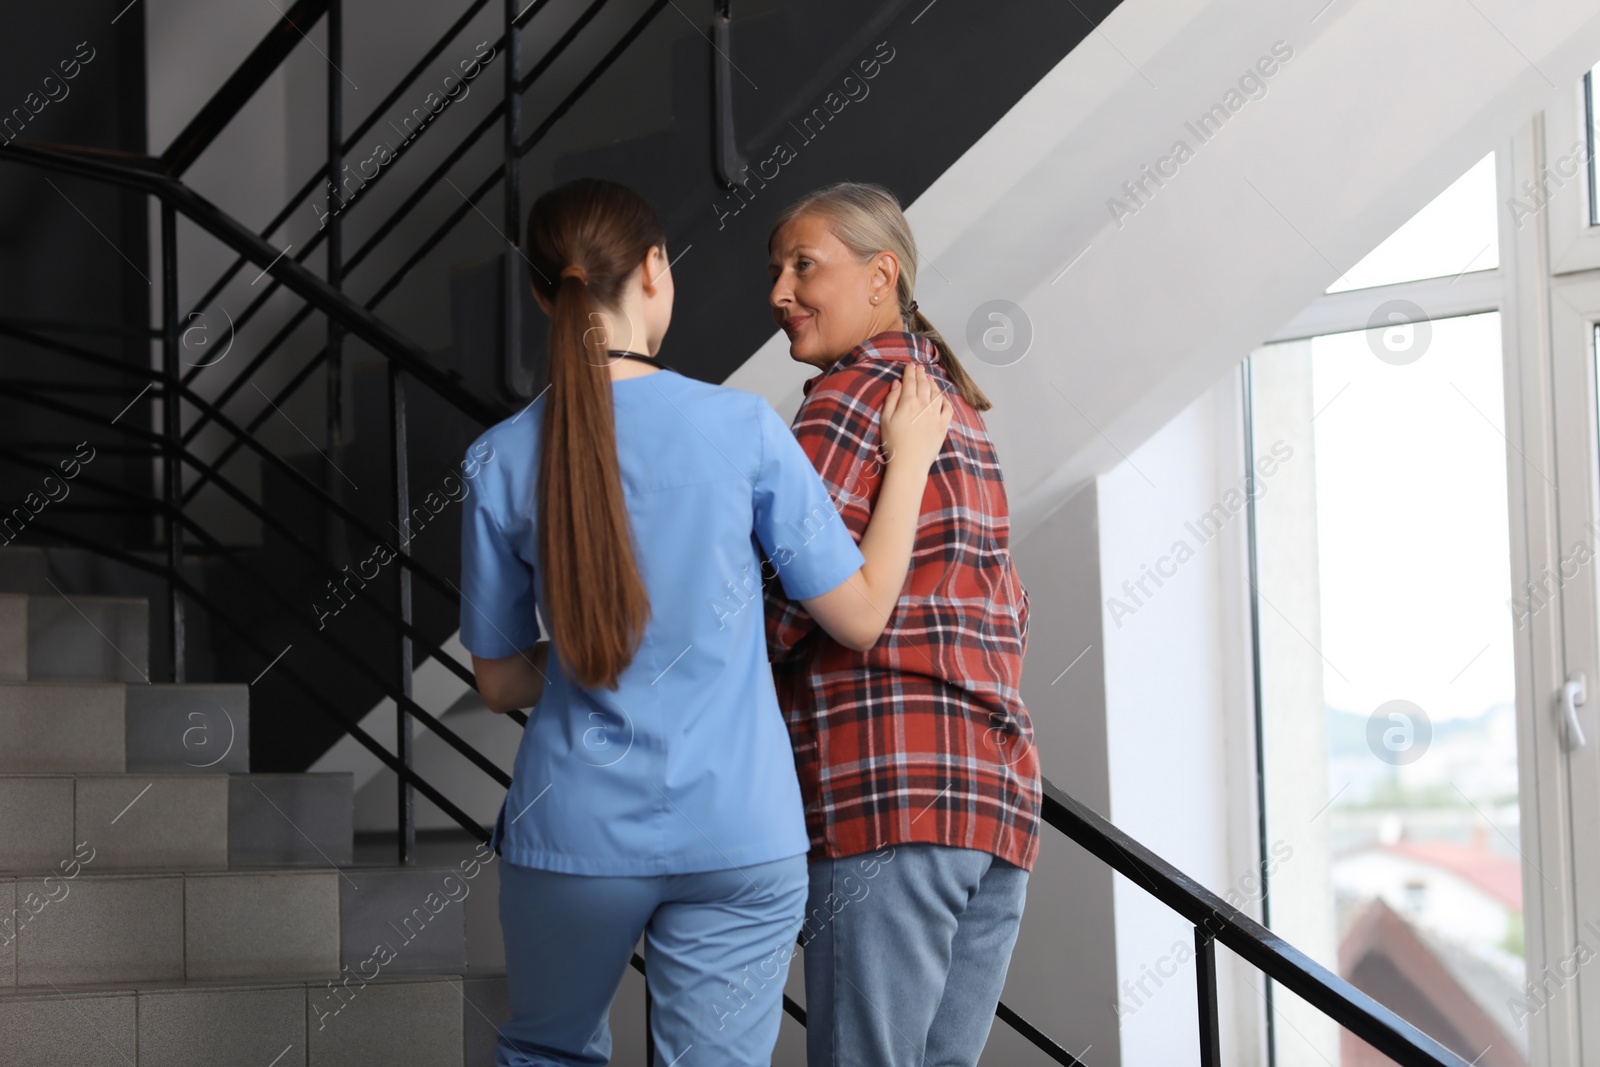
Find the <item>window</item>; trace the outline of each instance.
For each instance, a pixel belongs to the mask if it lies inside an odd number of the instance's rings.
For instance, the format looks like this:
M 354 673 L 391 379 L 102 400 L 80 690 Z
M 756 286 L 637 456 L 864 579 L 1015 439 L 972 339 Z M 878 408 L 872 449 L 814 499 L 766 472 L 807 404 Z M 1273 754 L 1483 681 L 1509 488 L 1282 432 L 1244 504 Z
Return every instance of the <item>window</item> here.
M 1496 1064 L 1527 1064 L 1528 1031 L 1514 1026 L 1504 1003 L 1522 994 L 1525 979 L 1514 641 L 1520 619 L 1544 606 L 1513 595 L 1501 315 L 1494 310 L 1433 319 L 1419 315 L 1430 281 L 1498 267 L 1496 165 L 1491 152 L 1350 270 L 1329 292 L 1397 285 L 1332 333 L 1265 346 L 1249 362 L 1252 449 L 1279 460 L 1270 488 L 1253 496 L 1265 835 L 1282 861 L 1269 883 L 1268 914 L 1272 929 L 1472 1062 L 1487 1051 L 1466 1034 L 1494 1033 Z M 1366 1063 L 1371 1050 L 1278 989 L 1274 1001 L 1288 1024 L 1273 1029 L 1278 1062 Z M 1406 305 L 1406 314 L 1386 316 L 1384 300 Z M 1395 299 L 1417 282 L 1413 303 Z
M 1285 457 L 1269 491 L 1256 496 L 1263 746 L 1266 757 L 1268 834 L 1293 850 L 1270 891 L 1272 927 L 1424 1030 L 1459 1008 L 1445 988 L 1376 977 L 1443 972 L 1461 991 L 1500 990 L 1496 1004 L 1520 993 L 1524 979 L 1513 637 L 1519 614 L 1538 609 L 1512 597 L 1499 312 L 1407 326 L 1413 351 L 1398 361 L 1396 340 L 1362 330 L 1266 347 L 1251 360 L 1255 447 Z M 1509 1025 L 1503 1007 L 1483 1013 L 1525 1057 L 1528 1038 Z M 1277 1033 L 1283 1055 L 1308 1039 L 1286 1026 Z M 1338 1052 L 1354 1063 L 1361 1043 L 1341 1034 Z M 1455 1047 L 1469 1061 L 1483 1049 Z
M 1479 1067 L 1524 1067 L 1534 1046 L 1543 1048 L 1540 1066 L 1590 1061 L 1600 993 L 1594 983 L 1568 981 L 1552 992 L 1548 976 L 1593 954 L 1575 946 L 1565 919 L 1600 930 L 1600 846 L 1586 827 L 1600 804 L 1600 764 L 1591 753 L 1600 729 L 1592 679 L 1600 677 L 1599 460 L 1592 432 L 1600 405 L 1600 161 L 1600 65 L 1502 145 L 1511 158 L 1501 169 L 1487 156 L 1357 265 L 1246 364 L 1247 433 L 1257 467 L 1270 452 L 1276 472 L 1251 495 L 1262 854 L 1274 857 L 1264 906 L 1271 928 Z M 1276 1061 L 1350 1066 L 1375 1062 L 1372 1052 L 1282 988 L 1269 985 Z M 1531 180 L 1496 189 L 1498 172 L 1535 175 L 1545 160 L 1572 160 L 1588 148 L 1588 172 L 1559 164 L 1534 208 L 1542 235 L 1515 203 Z M 1499 225 L 1521 251 L 1500 264 L 1494 205 L 1512 208 Z M 1557 698 L 1587 675 L 1590 700 L 1565 711 Z
M 1494 154 L 1490 153 L 1326 290 L 1331 293 L 1438 277 L 1454 277 L 1467 272 L 1494 269 L 1499 265 Z

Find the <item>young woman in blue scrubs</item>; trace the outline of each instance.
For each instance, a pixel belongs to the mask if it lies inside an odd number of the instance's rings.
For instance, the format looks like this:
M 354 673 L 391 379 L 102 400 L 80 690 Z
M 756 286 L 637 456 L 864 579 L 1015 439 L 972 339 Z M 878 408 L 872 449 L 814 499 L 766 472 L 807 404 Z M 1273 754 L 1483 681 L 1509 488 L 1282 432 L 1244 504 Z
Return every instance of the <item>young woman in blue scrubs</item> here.
M 761 592 L 764 551 L 786 591 L 841 643 L 865 649 L 877 641 L 904 582 L 928 470 L 945 437 L 953 409 L 914 363 L 885 401 L 882 420 L 888 467 L 871 524 L 857 546 L 804 451 L 764 398 L 679 375 L 654 361 L 670 319 L 673 291 L 661 222 L 643 198 L 616 183 L 581 179 L 541 195 L 530 212 L 526 245 L 536 300 L 550 317 L 549 388 L 522 412 L 486 431 L 467 453 L 480 472 L 463 514 L 461 630 L 484 702 L 494 711 L 533 707 L 492 842 L 503 859 L 500 907 L 512 1008 L 495 1056 L 498 1065 L 606 1064 L 610 1056 L 609 1007 L 638 938 L 644 936 L 657 1064 L 681 1067 L 768 1064 L 778 1030 L 782 988 L 806 901 L 808 841 L 793 759 L 767 662 Z

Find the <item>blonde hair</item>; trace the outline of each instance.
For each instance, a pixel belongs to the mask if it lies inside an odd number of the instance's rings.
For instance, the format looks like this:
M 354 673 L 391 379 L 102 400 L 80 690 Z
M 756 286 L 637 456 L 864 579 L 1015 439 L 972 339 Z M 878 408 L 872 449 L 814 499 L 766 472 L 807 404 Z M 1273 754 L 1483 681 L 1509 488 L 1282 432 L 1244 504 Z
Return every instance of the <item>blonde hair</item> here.
M 863 263 L 881 252 L 891 252 L 900 261 L 896 297 L 905 331 L 926 337 L 937 349 L 939 363 L 961 397 L 976 411 L 990 410 L 992 403 L 965 371 L 948 344 L 920 310 L 913 307 L 918 257 L 914 236 L 897 198 L 885 187 L 872 183 L 840 182 L 813 191 L 788 206 L 777 219 L 769 236 L 769 248 L 779 229 L 801 216 L 816 216 L 826 220 L 832 233 Z

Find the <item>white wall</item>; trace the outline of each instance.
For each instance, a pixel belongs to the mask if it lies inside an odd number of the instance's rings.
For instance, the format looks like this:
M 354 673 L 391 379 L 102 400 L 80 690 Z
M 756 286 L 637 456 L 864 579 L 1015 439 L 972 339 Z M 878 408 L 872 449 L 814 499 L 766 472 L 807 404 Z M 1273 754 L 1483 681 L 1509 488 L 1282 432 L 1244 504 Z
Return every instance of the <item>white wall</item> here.
M 1239 377 L 1230 373 L 1130 455 L 1127 461 L 1098 479 L 1106 702 L 1111 818 L 1118 826 L 1215 892 L 1248 900 L 1257 854 L 1254 838 L 1254 787 L 1247 585 L 1244 581 L 1247 519 Z M 1133 881 L 1117 878 L 1115 912 L 1123 1064 L 1133 1065 L 1193 1062 L 1198 1056 L 1192 926 Z M 1230 1064 L 1257 1063 L 1254 1032 L 1259 1006 L 1250 990 L 1226 982 L 1222 987 L 1222 1035 Z
M 1103 815 L 1110 811 L 1103 637 L 1099 610 L 1102 570 L 1097 486 L 1092 483 L 1066 501 L 1026 538 L 1012 541 L 1013 557 L 1030 597 L 1029 631 L 1021 693 L 1032 718 L 1044 775 Z M 1116 942 L 1112 922 L 1114 877 L 1110 869 L 1053 830 L 1045 828 L 1039 858 L 1030 880 L 1027 907 L 1003 999 L 1072 1053 L 1092 1064 L 1119 1063 L 1119 1041 L 1113 1008 L 1116 986 Z M 1047 1061 L 1003 1024 L 995 1024 L 985 1063 L 1027 1065 Z

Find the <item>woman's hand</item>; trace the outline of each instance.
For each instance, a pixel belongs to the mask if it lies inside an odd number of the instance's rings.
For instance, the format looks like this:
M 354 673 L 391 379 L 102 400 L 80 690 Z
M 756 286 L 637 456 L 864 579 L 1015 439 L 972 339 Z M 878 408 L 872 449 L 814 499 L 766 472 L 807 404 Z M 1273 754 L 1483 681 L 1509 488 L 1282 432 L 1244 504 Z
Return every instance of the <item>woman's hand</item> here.
M 889 464 L 901 464 L 925 472 L 930 468 L 943 447 L 954 412 L 952 403 L 919 363 L 909 361 L 900 381 L 893 382 L 885 399 L 880 424 L 880 433 Z
M 945 441 L 954 407 L 919 363 L 907 365 L 901 380 L 891 384 L 881 417 L 881 435 L 889 460 L 875 499 L 871 518 L 859 544 L 865 564 L 849 580 L 827 593 L 802 601 L 803 606 L 836 641 L 856 651 L 872 649 L 888 624 L 906 580 L 920 518 L 920 508 L 932 466 Z
M 545 686 L 550 644 L 549 640 L 541 640 L 534 645 L 506 657 L 487 659 L 473 655 L 472 659 L 477 687 L 482 700 L 491 711 L 501 715 L 513 709 L 530 708 L 540 700 Z

